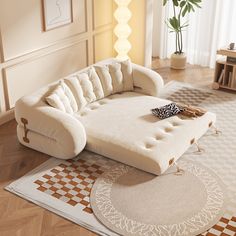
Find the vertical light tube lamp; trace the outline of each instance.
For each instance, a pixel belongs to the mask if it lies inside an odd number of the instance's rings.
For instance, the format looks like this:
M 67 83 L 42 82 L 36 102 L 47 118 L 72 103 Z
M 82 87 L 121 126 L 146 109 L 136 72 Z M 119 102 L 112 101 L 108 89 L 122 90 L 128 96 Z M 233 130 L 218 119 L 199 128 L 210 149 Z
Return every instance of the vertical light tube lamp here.
M 122 60 L 128 59 L 128 52 L 129 52 L 131 48 L 131 44 L 128 40 L 128 38 L 131 33 L 131 29 L 128 23 L 132 15 L 131 11 L 129 10 L 128 6 L 131 1 L 132 0 L 115 0 L 116 3 L 118 7 L 114 13 L 114 16 L 117 21 L 117 24 L 114 30 L 115 35 L 117 36 L 117 40 L 115 43 L 114 47 L 117 53 L 117 59 Z

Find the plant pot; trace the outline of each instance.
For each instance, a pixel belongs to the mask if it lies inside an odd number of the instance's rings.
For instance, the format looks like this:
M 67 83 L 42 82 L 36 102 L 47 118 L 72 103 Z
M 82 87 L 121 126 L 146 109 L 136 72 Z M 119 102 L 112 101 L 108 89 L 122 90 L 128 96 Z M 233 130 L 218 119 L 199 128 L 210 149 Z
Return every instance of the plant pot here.
M 171 68 L 176 69 L 185 69 L 186 67 L 186 62 L 187 60 L 186 55 L 185 53 L 179 54 L 175 54 L 174 52 L 171 56 Z

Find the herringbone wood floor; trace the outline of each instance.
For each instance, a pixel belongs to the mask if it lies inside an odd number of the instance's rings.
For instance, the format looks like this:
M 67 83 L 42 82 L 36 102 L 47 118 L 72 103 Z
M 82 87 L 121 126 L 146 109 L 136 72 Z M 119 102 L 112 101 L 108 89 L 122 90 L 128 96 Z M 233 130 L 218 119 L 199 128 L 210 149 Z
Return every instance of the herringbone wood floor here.
M 77 225 L 35 205 L 8 192 L 3 190 L 3 187 L 22 176 L 49 158 L 47 155 L 29 149 L 19 144 L 16 135 L 16 121 L 12 121 L 0 126 L 0 235 L 3 236 L 82 236 L 94 236 L 95 234 Z M 186 70 L 181 71 L 171 70 L 169 67 L 169 60 L 154 60 L 153 66 L 163 77 L 167 81 L 174 79 L 181 81 L 193 83 L 209 87 L 213 77 L 213 70 L 196 66 L 188 66 Z

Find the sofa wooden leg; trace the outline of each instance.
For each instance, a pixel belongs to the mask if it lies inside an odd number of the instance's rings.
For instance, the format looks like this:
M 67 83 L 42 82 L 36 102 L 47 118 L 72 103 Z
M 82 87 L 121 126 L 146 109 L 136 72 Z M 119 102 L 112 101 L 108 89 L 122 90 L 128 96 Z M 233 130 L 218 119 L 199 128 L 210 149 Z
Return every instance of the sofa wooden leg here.
M 180 168 L 176 162 L 175 161 L 173 165 L 176 167 L 177 171 L 178 172 L 174 172 L 176 173 L 174 174 L 179 176 L 184 174 L 184 170 Z
M 222 134 L 222 130 L 221 132 L 216 126 L 212 125 L 212 127 L 215 133 L 215 135 L 219 135 Z
M 206 151 L 204 149 L 200 147 L 200 146 L 197 142 L 195 138 L 193 138 L 190 142 L 191 145 L 195 144 L 197 148 L 197 151 L 200 152 L 200 153 Z
M 201 153 L 206 151 L 203 149 L 205 148 L 200 147 L 200 146 L 196 140 L 193 144 L 195 144 L 197 148 L 197 151 Z
M 28 135 L 28 131 L 30 130 L 28 130 L 26 125 L 28 124 L 28 120 L 24 118 L 21 118 L 21 121 L 23 125 L 24 129 L 24 135 L 23 140 L 25 143 L 29 143 L 30 141 L 27 136 Z

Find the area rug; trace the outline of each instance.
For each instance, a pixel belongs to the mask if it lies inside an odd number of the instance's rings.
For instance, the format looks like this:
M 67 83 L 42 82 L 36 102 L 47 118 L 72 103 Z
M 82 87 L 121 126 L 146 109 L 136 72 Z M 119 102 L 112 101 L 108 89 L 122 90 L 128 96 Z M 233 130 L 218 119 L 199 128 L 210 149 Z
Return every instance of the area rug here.
M 90 193 L 95 180 L 105 172 L 118 164 L 111 160 L 90 152 L 84 151 L 77 157 L 72 160 L 60 160 L 52 158 L 18 180 L 6 187 L 6 189 L 22 197 L 63 217 L 87 228 L 101 235 L 118 235 L 107 228 L 97 220 L 90 206 Z M 173 82 L 167 85 L 161 97 L 171 99 L 177 102 L 201 106 L 217 114 L 217 127 L 223 132 L 218 137 L 214 136 L 212 130 L 199 140 L 199 144 L 205 149 L 205 153 L 197 154 L 195 147 L 191 147 L 181 158 L 181 161 L 192 161 L 193 163 L 200 164 L 212 170 L 222 179 L 228 199 L 225 212 L 219 221 L 209 230 L 201 234 L 210 236 L 227 235 L 232 236 L 236 234 L 236 136 L 236 117 L 235 113 L 236 109 L 236 96 L 217 91 L 205 90 L 198 89 L 182 83 Z
M 126 165 L 116 165 L 99 177 L 93 186 L 90 198 L 90 202 L 94 213 L 99 220 L 109 228 L 118 233 L 125 236 L 142 235 L 154 235 L 158 236 L 165 235 L 172 235 L 179 236 L 184 235 L 193 236 L 204 232 L 218 222 L 224 211 L 225 191 L 220 179 L 212 171 L 201 165 L 193 162 L 185 161 L 180 161 L 179 166 L 183 171 L 179 174 L 176 173 L 176 168 L 171 168 L 161 176 L 157 177 Z

